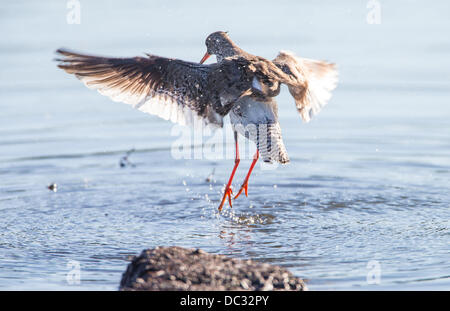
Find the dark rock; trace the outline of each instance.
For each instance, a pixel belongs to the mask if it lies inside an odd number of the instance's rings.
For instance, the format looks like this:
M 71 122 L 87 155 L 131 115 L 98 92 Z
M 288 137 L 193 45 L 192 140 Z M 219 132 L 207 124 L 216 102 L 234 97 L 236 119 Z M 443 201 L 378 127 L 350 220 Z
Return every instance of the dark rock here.
M 282 267 L 248 260 L 233 259 L 222 255 L 209 254 L 199 249 L 187 249 L 179 247 L 159 247 L 155 249 L 144 250 L 139 256 L 133 258 L 122 277 L 119 290 L 165 290 L 169 291 L 180 290 L 287 290 L 307 290 L 304 282 Z

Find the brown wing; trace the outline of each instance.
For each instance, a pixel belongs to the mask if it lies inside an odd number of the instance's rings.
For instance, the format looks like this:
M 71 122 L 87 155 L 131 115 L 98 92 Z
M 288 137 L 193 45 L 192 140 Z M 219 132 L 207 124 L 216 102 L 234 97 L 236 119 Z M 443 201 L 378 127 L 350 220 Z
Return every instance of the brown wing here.
M 113 58 L 85 55 L 62 49 L 55 51 L 63 57 L 59 59 L 58 67 L 75 76 L 79 79 L 89 88 L 98 90 L 101 94 L 109 97 L 114 101 L 126 103 L 144 112 L 155 115 L 167 120 L 181 124 L 193 124 L 197 120 L 201 120 L 207 124 L 222 126 L 223 122 L 223 117 L 214 111 L 209 101 L 207 89 L 207 79 L 211 66 L 203 65 L 147 54 L 147 57 L 122 58 Z
M 281 51 L 277 57 L 272 62 L 286 73 L 293 76 L 298 77 L 299 80 L 303 80 L 303 83 L 297 85 L 293 84 L 288 86 L 290 92 L 296 102 L 296 106 L 304 121 L 308 122 L 315 115 L 325 106 L 331 97 L 331 91 L 336 87 L 337 81 L 337 71 L 335 65 L 326 62 L 296 57 L 292 53 Z

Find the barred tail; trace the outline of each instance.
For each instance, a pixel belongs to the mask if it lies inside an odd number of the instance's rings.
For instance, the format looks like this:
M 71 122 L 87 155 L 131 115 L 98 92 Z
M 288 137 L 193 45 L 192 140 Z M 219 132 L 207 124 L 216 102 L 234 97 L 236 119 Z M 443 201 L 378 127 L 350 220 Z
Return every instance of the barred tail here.
M 263 161 L 269 163 L 278 162 L 282 164 L 286 164 L 289 163 L 289 158 L 284 144 L 282 138 L 281 133 L 281 129 L 279 123 L 276 123 L 249 125 L 246 126 L 245 136 L 250 140 L 255 142 L 257 148 Z

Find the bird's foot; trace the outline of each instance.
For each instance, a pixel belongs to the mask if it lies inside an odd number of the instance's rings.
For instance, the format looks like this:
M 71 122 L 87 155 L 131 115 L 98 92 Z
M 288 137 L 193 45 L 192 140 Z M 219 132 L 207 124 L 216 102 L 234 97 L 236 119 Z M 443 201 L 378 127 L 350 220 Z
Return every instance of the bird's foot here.
M 226 200 L 228 197 L 229 204 L 232 209 L 232 199 L 231 197 L 233 193 L 232 192 L 231 186 L 225 189 L 223 197 L 218 209 L 220 213 Z
M 237 199 L 244 190 L 245 192 L 245 196 L 248 197 L 248 183 L 246 180 L 242 185 L 239 191 L 235 197 L 233 198 L 236 199 Z

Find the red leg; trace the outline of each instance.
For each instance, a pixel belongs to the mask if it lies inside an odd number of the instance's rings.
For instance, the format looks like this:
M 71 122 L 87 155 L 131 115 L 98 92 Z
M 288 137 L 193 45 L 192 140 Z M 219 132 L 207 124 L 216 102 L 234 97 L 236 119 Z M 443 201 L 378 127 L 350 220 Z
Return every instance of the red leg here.
M 225 202 L 228 196 L 228 198 L 230 207 L 232 207 L 231 197 L 232 193 L 231 184 L 238 166 L 240 162 L 239 153 L 238 143 L 237 132 L 234 132 L 235 146 L 236 153 L 235 154 L 235 164 L 230 177 L 227 185 L 224 191 L 224 194 L 221 202 L 219 206 L 218 210 L 221 211 Z
M 234 198 L 235 199 L 237 199 L 241 193 L 245 190 L 245 195 L 248 196 L 248 181 L 252 171 L 255 165 L 259 158 L 259 151 L 257 150 L 254 156 L 253 161 L 250 167 L 247 175 L 238 193 Z

